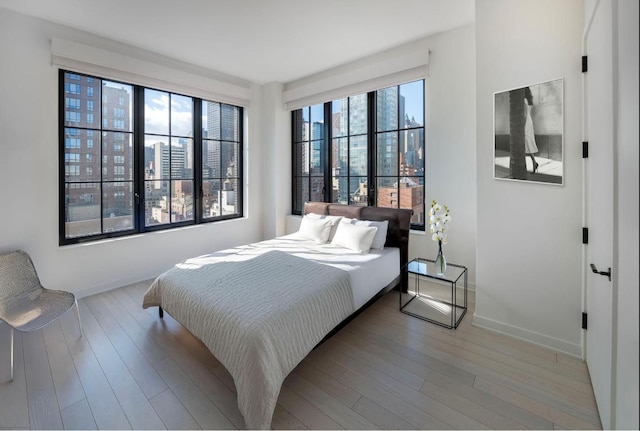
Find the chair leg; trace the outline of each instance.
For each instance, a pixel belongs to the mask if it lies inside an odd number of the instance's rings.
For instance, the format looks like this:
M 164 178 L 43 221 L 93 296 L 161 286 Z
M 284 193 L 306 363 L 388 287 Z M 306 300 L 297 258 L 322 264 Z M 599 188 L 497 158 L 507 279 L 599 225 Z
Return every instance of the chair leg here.
M 14 375 L 14 330 L 12 326 L 10 333 L 10 369 L 11 367 L 10 376 L 10 381 L 13 381 Z
M 80 334 L 81 338 L 83 335 L 83 331 L 80 318 L 78 302 L 75 299 L 75 308 Z

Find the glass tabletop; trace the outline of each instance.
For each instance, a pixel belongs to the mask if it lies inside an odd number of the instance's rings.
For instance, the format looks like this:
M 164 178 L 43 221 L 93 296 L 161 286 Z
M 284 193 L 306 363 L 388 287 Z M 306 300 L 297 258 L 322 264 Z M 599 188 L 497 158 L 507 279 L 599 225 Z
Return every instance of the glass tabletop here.
M 407 268 L 408 272 L 414 274 L 431 278 L 455 283 L 466 271 L 466 267 L 450 263 L 448 263 L 444 274 L 438 274 L 438 269 L 433 260 L 421 258 L 416 258 L 408 263 Z

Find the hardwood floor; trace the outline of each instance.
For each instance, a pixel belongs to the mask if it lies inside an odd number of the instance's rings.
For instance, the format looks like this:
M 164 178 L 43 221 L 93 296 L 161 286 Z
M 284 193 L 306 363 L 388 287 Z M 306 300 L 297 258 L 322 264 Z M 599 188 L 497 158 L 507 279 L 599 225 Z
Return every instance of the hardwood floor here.
M 473 295 L 470 291 L 470 309 L 457 330 L 448 330 L 398 312 L 397 292 L 387 294 L 305 358 L 285 380 L 271 426 L 277 429 L 599 429 L 600 424 L 586 366 L 581 360 L 472 326 Z M 0 414 L 0 429 L 188 429 L 243 428 L 244 422 L 237 407 L 233 379 L 206 347 L 166 313 L 162 320 L 157 317 L 157 309 L 143 310 L 139 304 L 149 282 L 142 282 L 80 300 L 80 312 L 85 335 L 81 339 L 72 311 L 42 330 L 15 336 L 15 380 L 9 384 L 9 327 L 0 324 Z

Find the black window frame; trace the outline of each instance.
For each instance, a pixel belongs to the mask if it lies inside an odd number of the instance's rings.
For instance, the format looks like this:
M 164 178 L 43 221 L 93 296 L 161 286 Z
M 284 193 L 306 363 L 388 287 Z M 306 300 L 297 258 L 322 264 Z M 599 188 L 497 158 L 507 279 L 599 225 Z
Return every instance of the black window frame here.
M 414 175 L 409 178 L 418 178 L 422 180 L 422 191 L 421 201 L 418 205 L 422 205 L 422 223 L 411 223 L 411 230 L 425 231 L 426 227 L 426 164 L 424 153 L 426 142 L 426 128 L 425 119 L 426 107 L 425 92 L 426 80 L 423 78 L 382 88 L 365 93 L 367 97 L 367 149 L 368 153 L 367 180 L 367 201 L 364 205 L 377 206 L 377 191 L 379 178 L 396 178 L 398 182 L 398 188 L 395 196 L 400 208 L 400 180 L 408 175 L 403 175 L 400 162 L 401 147 L 399 141 L 403 133 L 409 133 L 413 131 L 421 131 L 422 155 L 421 175 Z M 334 202 L 331 185 L 333 180 L 332 168 L 334 155 L 333 146 L 332 103 L 339 100 L 345 100 L 347 104 L 347 115 L 349 119 L 349 98 L 360 94 L 355 95 L 301 108 L 291 111 L 292 151 L 292 190 L 291 201 L 292 215 L 302 215 L 304 202 L 308 201 L 311 195 L 311 187 L 309 183 L 309 194 L 305 197 L 301 196 L 302 190 L 298 190 L 297 179 L 301 177 L 297 162 L 296 146 L 303 142 L 296 134 L 300 135 L 301 125 L 297 122 L 304 118 L 301 114 L 301 109 L 309 109 L 313 106 L 322 105 L 324 109 L 323 140 L 322 156 L 324 160 L 324 188 L 322 196 L 324 202 Z M 396 108 L 397 124 L 395 128 L 387 130 L 377 130 L 377 92 L 389 88 L 395 87 L 399 98 L 401 86 L 422 80 L 422 125 L 403 127 L 399 103 Z M 377 142 L 378 136 L 385 133 L 397 133 L 398 137 L 397 175 L 382 175 L 378 173 L 377 159 L 378 153 Z M 337 137 L 347 139 L 348 150 L 350 154 L 350 124 L 348 124 L 346 135 Z M 348 162 L 346 179 L 350 182 L 351 172 L 351 166 Z M 353 203 L 351 196 L 347 196 L 350 204 L 362 205 L 362 203 Z M 306 175 L 310 183 L 311 175 Z M 309 136 L 308 143 L 312 142 Z
M 59 154 L 58 160 L 59 204 L 59 246 L 91 242 L 107 239 L 143 234 L 149 232 L 174 229 L 188 226 L 241 218 L 244 217 L 244 107 L 183 94 L 169 90 L 143 86 L 59 68 L 58 97 Z M 193 105 L 193 173 L 192 177 L 193 219 L 173 223 L 145 225 L 145 162 L 144 158 L 145 138 L 145 112 L 144 89 L 154 90 L 191 98 Z M 75 141 L 67 148 L 65 129 L 89 130 L 96 131 L 101 136 L 103 132 L 114 132 L 132 133 L 132 159 L 131 163 L 132 201 L 131 217 L 133 226 L 129 229 L 118 231 L 106 231 L 104 227 L 105 216 L 103 207 L 104 183 L 113 182 L 103 177 L 103 145 L 100 138 L 100 155 L 97 163 L 100 173 L 100 181 L 84 181 L 80 182 L 68 181 L 65 174 L 69 159 L 67 150 L 75 150 Z M 236 175 L 237 190 L 235 190 L 235 213 L 209 217 L 203 217 L 202 196 L 202 176 L 203 166 L 202 153 L 203 135 L 202 102 L 218 103 L 236 108 L 238 122 L 233 125 L 237 128 L 237 141 L 230 141 L 237 145 Z M 99 122 L 94 120 L 94 124 L 81 127 L 66 125 L 67 108 L 65 96 L 67 98 L 65 78 L 66 73 L 86 78 L 88 83 L 96 80 L 122 84 L 132 88 L 131 132 L 104 126 L 103 98 L 101 93 L 98 102 L 98 107 L 94 107 L 93 113 L 99 112 Z M 67 213 L 66 202 L 66 184 L 83 182 L 99 184 L 100 196 L 100 233 L 79 236 L 67 237 L 66 222 Z M 80 135 L 69 138 L 81 141 Z M 82 101 L 78 112 L 84 112 Z M 95 148 L 94 137 L 91 148 Z M 80 160 L 85 158 L 80 154 Z M 82 85 L 78 83 L 82 92 Z
M 424 90 L 426 83 L 424 78 L 382 88 L 364 93 L 367 97 L 367 194 L 366 205 L 377 206 L 377 197 L 378 179 L 395 177 L 398 181 L 398 194 L 400 189 L 400 179 L 404 177 L 400 164 L 401 147 L 398 142 L 398 159 L 397 175 L 379 175 L 378 171 L 377 160 L 378 151 L 377 142 L 378 135 L 385 133 L 397 133 L 399 141 L 402 134 L 421 129 L 422 157 L 421 175 L 415 175 L 410 178 L 418 178 L 422 180 L 423 192 L 419 203 L 422 207 L 422 223 L 411 223 L 411 230 L 425 231 L 426 225 L 426 210 L 425 195 L 426 185 L 425 176 L 426 164 L 424 153 L 426 125 L 424 115 L 426 111 Z M 324 193 L 322 194 L 324 202 L 333 202 L 332 189 L 333 175 L 332 170 L 334 154 L 333 145 L 332 105 L 334 101 L 343 100 L 347 103 L 347 114 L 349 110 L 349 97 L 345 97 L 323 103 L 309 106 L 291 111 L 291 140 L 292 160 L 291 213 L 295 215 L 301 215 L 304 206 L 304 202 L 310 200 L 311 190 L 309 183 L 309 193 L 305 197 L 300 194 L 305 190 L 299 190 L 298 185 L 299 171 L 296 148 L 304 139 L 300 140 L 300 120 L 304 121 L 301 111 L 321 104 L 324 108 L 323 141 L 322 156 L 324 167 Z M 399 98 L 402 85 L 412 83 L 422 80 L 422 125 L 403 127 L 399 103 L 396 112 L 397 128 L 381 131 L 377 130 L 377 92 L 389 88 L 395 87 Z M 339 137 L 347 139 L 348 151 L 350 151 L 350 125 L 347 125 L 347 134 Z M 350 166 L 347 166 L 347 181 L 351 178 Z M 398 207 L 401 205 L 400 196 L 396 196 Z M 349 205 L 354 205 L 348 191 Z M 355 205 L 362 205 L 361 201 Z M 311 174 L 308 178 L 311 183 Z M 307 142 L 312 142 L 310 137 Z

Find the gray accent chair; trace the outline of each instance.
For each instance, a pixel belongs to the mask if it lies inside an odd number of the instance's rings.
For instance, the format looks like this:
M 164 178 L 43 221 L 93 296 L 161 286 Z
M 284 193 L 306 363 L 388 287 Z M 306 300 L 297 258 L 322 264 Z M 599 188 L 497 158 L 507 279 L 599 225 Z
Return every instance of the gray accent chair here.
M 41 284 L 30 256 L 25 251 L 15 251 L 8 253 L 0 254 L 0 321 L 6 322 L 11 328 L 10 342 L 11 346 L 11 382 L 13 378 L 14 346 L 14 330 L 25 332 L 37 330 L 51 323 L 75 305 L 76 315 L 82 337 L 82 330 L 77 301 L 73 293 L 62 291 L 46 289 Z

